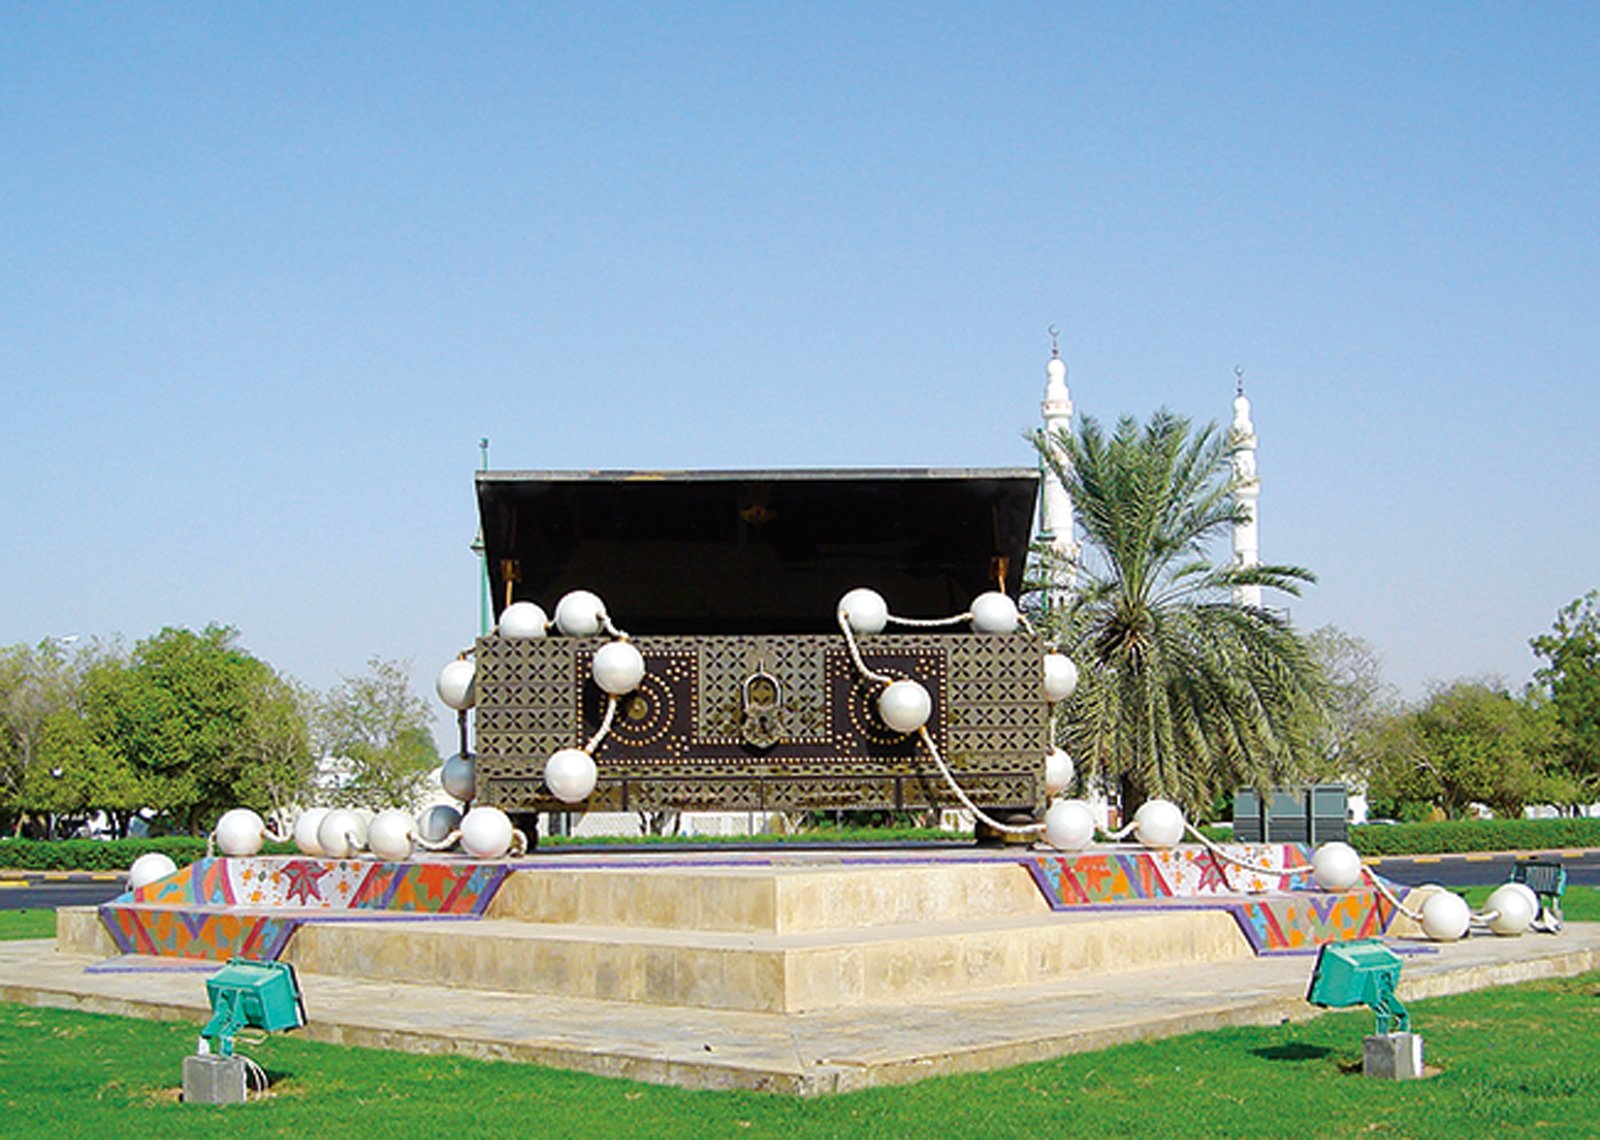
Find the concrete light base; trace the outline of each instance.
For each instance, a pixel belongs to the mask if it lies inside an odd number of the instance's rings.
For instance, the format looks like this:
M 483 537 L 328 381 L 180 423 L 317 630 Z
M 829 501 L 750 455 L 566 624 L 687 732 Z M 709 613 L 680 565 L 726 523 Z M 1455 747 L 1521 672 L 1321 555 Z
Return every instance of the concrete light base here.
M 244 1059 L 236 1056 L 192 1055 L 184 1058 L 182 1085 L 182 1098 L 185 1103 L 211 1104 L 242 1104 L 246 1098 L 246 1067 Z
M 1381 1035 L 1369 1035 L 1363 1039 L 1363 1071 L 1366 1076 L 1384 1079 L 1406 1079 L 1419 1078 L 1424 1075 L 1423 1056 L 1423 1038 L 1418 1034 L 1406 1032 Z

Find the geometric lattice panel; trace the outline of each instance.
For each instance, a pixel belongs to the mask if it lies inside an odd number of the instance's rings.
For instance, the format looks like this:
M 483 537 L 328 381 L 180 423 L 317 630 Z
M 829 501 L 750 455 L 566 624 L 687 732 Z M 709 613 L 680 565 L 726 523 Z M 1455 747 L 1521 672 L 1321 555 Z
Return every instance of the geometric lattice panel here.
M 600 782 L 585 806 L 594 810 L 795 810 L 809 808 L 914 808 L 957 805 L 916 736 L 897 735 L 881 723 L 874 708 L 877 686 L 860 680 L 842 635 L 646 637 L 632 639 L 647 664 L 645 681 L 621 701 L 611 731 L 595 754 Z M 1042 681 L 1042 643 L 1032 634 L 984 635 L 965 632 L 868 635 L 858 639 L 863 658 L 875 672 L 921 681 L 933 698 L 930 735 L 968 793 L 984 807 L 1031 809 L 1040 803 L 1047 730 Z M 606 699 L 589 678 L 590 661 L 605 639 L 558 637 L 512 640 L 489 635 L 477 643 L 476 749 L 479 799 L 510 811 L 567 810 L 542 785 L 543 763 L 554 750 L 587 744 L 603 719 Z

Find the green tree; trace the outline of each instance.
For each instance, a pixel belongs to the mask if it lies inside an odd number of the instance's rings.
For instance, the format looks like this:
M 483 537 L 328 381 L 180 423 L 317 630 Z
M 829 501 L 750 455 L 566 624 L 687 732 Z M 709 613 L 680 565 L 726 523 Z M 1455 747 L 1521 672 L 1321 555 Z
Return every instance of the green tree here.
M 239 646 L 237 630 L 212 624 L 199 632 L 170 627 L 138 643 L 126 663 L 109 664 L 85 674 L 82 713 L 94 743 L 129 766 L 142 792 L 144 805 L 171 817 L 190 833 L 202 832 L 221 812 L 238 805 L 268 811 L 279 804 L 269 790 L 303 784 L 312 767 L 305 717 L 297 711 L 292 686 L 264 663 Z
M 38 759 L 48 721 L 75 701 L 79 678 L 60 642 L 49 640 L 34 648 L 22 644 L 0 648 L 0 833 L 7 829 L 19 835 L 25 819 L 25 784 Z
M 1376 736 L 1372 795 L 1386 802 L 1434 805 L 1449 818 L 1462 818 L 1473 803 L 1487 805 L 1500 817 L 1520 818 L 1527 803 L 1545 800 L 1560 783 L 1552 783 L 1551 771 L 1559 739 L 1559 729 L 1550 706 L 1517 698 L 1500 687 L 1480 681 L 1461 680 L 1432 690 L 1420 704 L 1391 718 Z
M 1187 420 L 1161 409 L 1144 425 L 1124 416 L 1109 435 L 1090 417 L 1075 434 L 1035 435 L 1040 454 L 1057 469 L 1074 502 L 1083 537 L 1075 585 L 1059 608 L 1046 613 L 1047 633 L 1079 664 L 1080 684 L 1065 708 L 1064 741 L 1087 773 L 1117 785 L 1125 813 L 1152 796 L 1173 799 L 1192 811 L 1204 811 L 1219 792 L 1241 783 L 1262 785 L 1299 776 L 1317 762 L 1316 738 L 1322 719 L 1323 678 L 1305 643 L 1279 610 L 1233 604 L 1229 593 L 1234 585 L 1257 584 L 1294 594 L 1314 576 L 1297 566 L 1265 565 L 1245 569 L 1215 564 L 1209 552 L 1245 510 L 1231 498 L 1232 477 L 1224 438 L 1213 424 L 1194 432 Z
M 146 802 L 144 783 L 122 753 L 82 710 L 70 709 L 57 712 L 46 721 L 40 747 L 41 762 L 31 768 L 24 786 L 25 799 L 31 810 L 78 818 L 103 810 L 112 821 L 116 835 L 125 838 L 129 820 Z
M 1311 655 L 1321 669 L 1326 680 L 1325 717 L 1319 748 L 1328 761 L 1328 775 L 1364 782 L 1375 762 L 1375 741 L 1381 726 L 1400 708 L 1397 689 L 1383 677 L 1381 658 L 1368 642 L 1329 623 L 1311 632 L 1306 639 Z
M 364 674 L 343 678 L 323 700 L 318 718 L 318 749 L 340 778 L 334 797 L 343 802 L 371 807 L 406 806 L 416 797 L 422 777 L 440 761 L 430 730 L 431 707 L 412 690 L 409 665 L 372 657 Z
M 294 804 L 306 801 L 316 769 L 311 730 L 318 712 L 317 697 L 292 678 L 270 671 L 257 677 L 257 682 L 249 692 L 251 733 L 245 742 L 243 761 L 231 785 L 236 804 L 254 808 L 288 826 Z
M 1531 639 L 1530 646 L 1546 663 L 1535 671 L 1535 682 L 1548 697 L 1561 730 L 1561 765 L 1572 786 L 1567 804 L 1600 796 L 1600 591 L 1592 590 L 1559 610 L 1551 631 Z

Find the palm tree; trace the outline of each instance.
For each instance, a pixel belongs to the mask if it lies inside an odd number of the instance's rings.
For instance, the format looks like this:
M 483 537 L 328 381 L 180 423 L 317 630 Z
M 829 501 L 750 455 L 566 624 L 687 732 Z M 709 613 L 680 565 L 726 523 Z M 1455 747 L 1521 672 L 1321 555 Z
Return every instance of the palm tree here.
M 1072 589 L 1053 605 L 1044 593 L 1043 632 L 1079 664 L 1080 684 L 1063 711 L 1062 740 L 1085 774 L 1119 790 L 1125 814 L 1152 796 L 1172 799 L 1193 813 L 1209 811 L 1218 793 L 1241 784 L 1265 785 L 1301 776 L 1316 759 L 1315 734 L 1322 717 L 1323 676 L 1306 644 L 1280 611 L 1234 603 L 1230 587 L 1253 583 L 1294 594 L 1315 576 L 1298 566 L 1260 565 L 1244 569 L 1215 563 L 1208 550 L 1247 509 L 1233 500 L 1225 439 L 1213 424 L 1193 432 L 1188 420 L 1162 409 L 1141 427 L 1131 416 L 1120 419 L 1110 436 L 1090 417 L 1077 433 L 1034 434 L 1041 454 L 1060 475 L 1075 505 L 1083 540 Z

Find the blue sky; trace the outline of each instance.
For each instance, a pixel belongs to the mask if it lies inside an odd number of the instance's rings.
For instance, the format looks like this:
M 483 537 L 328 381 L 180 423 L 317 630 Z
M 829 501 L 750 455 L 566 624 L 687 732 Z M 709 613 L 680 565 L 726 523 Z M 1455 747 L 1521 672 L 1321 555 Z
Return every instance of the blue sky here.
M 1244 365 L 1261 441 L 1263 555 L 1313 568 L 1322 580 L 1293 609 L 1306 629 L 1330 621 L 1373 642 L 1407 695 L 1433 680 L 1492 673 L 1519 684 L 1535 664 L 1526 644 L 1568 599 L 1600 584 L 1600 326 L 1600 9 L 1590 5 L 1062 5 L 34 4 L 0 4 L 0 531 L 0 644 L 229 622 L 258 655 L 320 689 L 375 655 L 415 660 L 420 689 L 477 628 L 471 475 L 483 435 L 499 468 L 1026 465 L 1053 322 L 1060 326 L 1077 409 L 1104 419 L 1168 406 L 1200 420 L 1228 418 L 1235 364 Z

